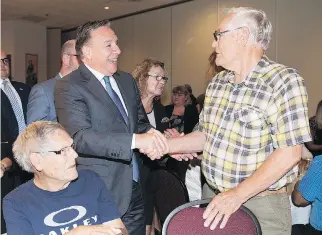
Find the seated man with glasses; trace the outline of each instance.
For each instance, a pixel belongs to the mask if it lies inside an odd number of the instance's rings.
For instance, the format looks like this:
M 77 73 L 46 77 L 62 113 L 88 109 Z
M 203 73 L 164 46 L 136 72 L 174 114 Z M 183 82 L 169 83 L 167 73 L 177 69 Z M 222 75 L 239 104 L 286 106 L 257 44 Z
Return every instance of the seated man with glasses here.
M 13 148 L 14 156 L 19 165 L 26 171 L 34 173 L 34 178 L 10 193 L 4 198 L 3 207 L 8 234 L 41 234 L 45 235 L 62 234 L 74 235 L 91 234 L 106 234 L 110 235 L 123 234 L 127 234 L 126 229 L 120 218 L 120 214 L 117 207 L 105 185 L 97 174 L 88 170 L 83 170 L 77 171 L 75 158 L 79 157 L 73 148 L 73 140 L 59 123 L 44 121 L 38 121 L 29 125 L 18 137 L 14 144 Z

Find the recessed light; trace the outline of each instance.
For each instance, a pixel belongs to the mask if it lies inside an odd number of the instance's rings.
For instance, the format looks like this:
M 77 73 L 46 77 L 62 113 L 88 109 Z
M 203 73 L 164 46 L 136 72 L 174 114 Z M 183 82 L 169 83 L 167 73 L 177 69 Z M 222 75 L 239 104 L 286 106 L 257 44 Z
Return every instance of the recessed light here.
M 110 8 L 107 6 L 105 6 L 104 9 L 107 10 Z

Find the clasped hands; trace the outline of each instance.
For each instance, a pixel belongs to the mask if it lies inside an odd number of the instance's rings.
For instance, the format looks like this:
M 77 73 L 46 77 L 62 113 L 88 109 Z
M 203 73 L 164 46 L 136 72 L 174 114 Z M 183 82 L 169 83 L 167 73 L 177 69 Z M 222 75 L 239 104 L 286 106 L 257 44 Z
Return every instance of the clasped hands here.
M 179 137 L 183 136 L 184 134 L 180 134 L 177 130 L 173 129 L 169 129 L 164 132 L 164 134 L 152 128 L 145 134 L 140 134 L 138 139 L 137 146 L 140 152 L 145 154 L 152 160 L 159 159 L 166 154 L 170 153 L 169 155 L 179 161 L 183 160 L 187 161 L 190 159 L 192 159 L 198 155 L 194 153 L 175 153 L 171 152 L 171 146 L 169 143 L 168 139 Z

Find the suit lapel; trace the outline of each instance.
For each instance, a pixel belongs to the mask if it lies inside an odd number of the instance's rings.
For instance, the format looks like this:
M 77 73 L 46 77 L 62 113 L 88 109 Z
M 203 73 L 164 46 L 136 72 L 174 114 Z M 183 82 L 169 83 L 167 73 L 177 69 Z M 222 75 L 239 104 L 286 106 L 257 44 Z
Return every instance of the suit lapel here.
M 122 98 L 126 107 L 126 109 L 128 113 L 129 129 L 131 130 L 132 125 L 133 127 L 133 120 L 129 117 L 133 117 L 132 109 L 130 106 L 131 101 L 128 95 L 127 94 L 126 89 L 128 86 L 129 85 L 124 83 L 124 78 L 123 80 L 118 72 L 116 72 L 113 76 L 117 84 L 119 89 L 122 96 Z
M 1 119 L 2 117 L 1 123 L 2 121 L 1 125 L 8 125 L 12 132 L 16 137 L 19 134 L 18 123 L 15 115 L 10 102 L 7 96 L 3 91 L 1 88 Z M 11 125 L 9 124 L 12 123 Z
M 87 87 L 93 94 L 95 96 L 108 107 L 110 111 L 121 116 L 121 115 L 118 109 L 113 101 L 110 97 L 107 92 L 102 85 L 98 80 L 87 68 L 84 64 L 81 64 L 79 68 Z

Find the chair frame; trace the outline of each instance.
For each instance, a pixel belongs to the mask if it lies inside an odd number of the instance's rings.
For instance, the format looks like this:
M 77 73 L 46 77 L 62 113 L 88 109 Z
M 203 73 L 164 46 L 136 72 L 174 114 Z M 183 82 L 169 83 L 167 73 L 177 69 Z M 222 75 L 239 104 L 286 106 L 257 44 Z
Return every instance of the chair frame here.
M 192 207 L 197 205 L 208 204 L 211 202 L 212 198 L 208 199 L 206 199 L 193 201 L 180 206 L 175 209 L 169 214 L 164 223 L 162 230 L 162 235 L 167 235 L 167 229 L 170 222 L 175 215 L 181 211 L 187 208 Z M 251 210 L 250 210 L 246 207 L 242 205 L 239 209 L 240 209 L 250 216 L 254 223 L 255 223 L 257 235 L 262 235 L 262 232 L 259 221 L 258 220 Z
M 189 202 L 189 196 L 187 188 L 185 184 L 179 177 L 176 173 L 170 170 L 165 167 L 159 167 L 155 172 L 162 170 L 165 171 L 170 174 L 174 176 L 180 183 L 180 184 L 184 191 L 184 197 L 187 203 Z M 155 203 L 155 208 L 158 216 L 159 216 L 159 212 L 158 207 Z M 160 221 L 163 227 L 163 223 L 164 224 L 166 220 L 164 222 Z M 168 218 L 171 213 L 166 217 Z M 184 203 L 183 205 L 185 205 Z

